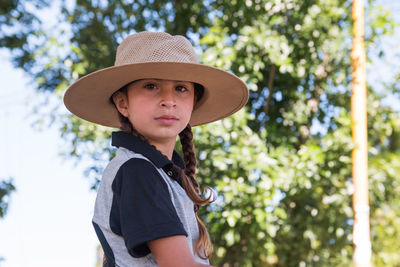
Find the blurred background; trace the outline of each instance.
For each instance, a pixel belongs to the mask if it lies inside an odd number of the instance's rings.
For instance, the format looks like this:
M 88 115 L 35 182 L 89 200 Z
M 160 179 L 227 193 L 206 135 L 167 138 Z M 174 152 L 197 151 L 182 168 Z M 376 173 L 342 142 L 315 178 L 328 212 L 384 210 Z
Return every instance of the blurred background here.
M 352 148 L 350 105 L 351 88 L 352 1 L 342 0 L 209 0 L 205 1 L 183 0 L 164 1 L 148 0 L 83 1 L 63 0 L 4 0 L 0 5 L 0 267 L 36 266 L 98 266 L 101 254 L 91 223 L 96 189 L 103 170 L 113 153 L 109 140 L 112 130 L 83 121 L 67 112 L 62 103 L 62 94 L 72 82 L 93 71 L 114 65 L 116 47 L 129 34 L 144 30 L 163 31 L 188 37 L 197 50 L 201 62 L 234 72 L 246 82 L 250 90 L 250 99 L 245 109 L 231 117 L 205 126 L 195 127 L 195 145 L 199 160 L 198 177 L 202 185 L 211 185 L 220 195 L 215 203 L 200 210 L 216 249 L 211 264 L 220 266 L 351 266 L 353 253 L 352 236 L 353 225 L 351 155 Z M 400 266 L 400 44 L 400 1 L 365 0 L 365 47 L 367 55 L 369 191 L 372 252 L 372 263 L 376 266 Z

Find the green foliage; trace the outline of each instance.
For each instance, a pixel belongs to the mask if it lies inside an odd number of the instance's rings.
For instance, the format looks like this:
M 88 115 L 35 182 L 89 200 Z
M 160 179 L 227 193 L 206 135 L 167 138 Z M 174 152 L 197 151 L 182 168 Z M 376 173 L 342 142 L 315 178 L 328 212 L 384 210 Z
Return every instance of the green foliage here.
M 270 134 L 265 130 L 254 132 L 248 126 L 248 121 L 254 118 L 243 111 L 220 122 L 196 128 L 195 134 L 197 138 L 195 144 L 200 156 L 199 176 L 203 183 L 211 185 L 216 189 L 220 197 L 216 203 L 208 208 L 205 214 L 216 246 L 216 254 L 212 262 L 217 266 L 221 266 L 225 263 L 241 266 L 292 266 L 303 262 L 308 265 L 333 266 L 350 263 L 352 246 L 350 235 L 352 230 L 351 187 L 349 164 L 351 159 L 350 155 L 352 147 L 349 115 L 343 111 L 341 116 L 335 122 L 343 126 L 338 130 L 328 134 L 318 141 L 311 140 L 301 146 L 299 150 L 283 146 L 266 148 L 265 143 Z M 342 155 L 338 158 L 334 157 L 338 154 Z
M 0 48 L 4 47 L 10 49 L 15 52 L 14 55 L 14 62 L 16 66 L 23 68 L 27 70 L 34 65 L 35 56 L 34 53 L 38 46 L 34 46 L 34 43 L 29 43 L 32 39 L 32 37 L 37 36 L 40 32 L 41 21 L 30 11 L 35 8 L 38 9 L 45 8 L 49 3 L 45 0 L 34 0 L 28 1 L 20 0 L 5 0 L 0 3 Z
M 348 54 L 350 50 L 349 44 L 344 41 L 348 36 L 349 14 L 350 7 L 348 1 L 296 1 L 261 1 L 257 4 L 246 4 L 241 1 L 236 1 L 239 6 L 219 4 L 218 8 L 224 15 L 217 19 L 210 31 L 202 40 L 210 48 L 205 51 L 204 61 L 222 68 L 229 69 L 238 74 L 248 83 L 251 90 L 250 100 L 248 104 L 255 119 L 249 122 L 249 126 L 256 131 L 260 128 L 267 127 L 271 135 L 268 143 L 274 146 L 279 145 L 297 146 L 303 143 L 310 135 L 310 129 L 314 118 L 321 121 L 329 121 L 332 116 L 330 109 L 345 102 L 346 94 L 340 95 L 333 85 L 338 85 L 350 79 L 348 70 L 349 62 Z M 240 27 L 234 27 L 246 13 L 249 21 Z M 335 98 L 329 99 L 328 105 L 322 102 L 333 94 Z M 331 93 L 328 89 L 335 90 Z
M 400 195 L 400 146 L 399 142 L 400 138 L 400 116 L 392 112 L 390 108 L 381 106 L 381 102 L 379 96 L 370 90 L 368 98 L 368 121 L 371 122 L 368 126 L 369 136 L 369 173 L 370 201 L 372 233 L 372 246 L 375 256 L 373 259 L 376 266 L 397 266 L 400 262 L 400 258 L 398 252 L 400 249 L 400 245 L 398 241 L 400 237 L 400 200 L 398 196 Z
M 9 181 L 2 180 L 4 181 L 0 181 L 0 218 L 2 218 L 6 215 L 9 203 L 9 198 L 12 192 L 15 191 L 15 187 L 13 184 L 11 179 L 7 180 Z
M 13 35 L 12 42 L 1 34 L 0 46 L 8 47 L 15 52 L 15 64 L 32 75 L 39 91 L 52 91 L 60 96 L 71 82 L 95 70 L 113 65 L 117 44 L 131 32 L 146 30 L 165 30 L 173 34 L 185 34 L 202 53 L 201 62 L 237 73 L 247 84 L 250 89 L 250 100 L 244 110 L 222 121 L 195 128 L 195 143 L 199 159 L 198 177 L 203 185 L 211 185 L 219 194 L 216 203 L 200 210 L 207 224 L 216 249 L 212 262 L 215 266 L 350 266 L 352 257 L 352 209 L 351 152 L 353 145 L 351 140 L 350 95 L 351 90 L 350 61 L 351 31 L 351 0 L 314 0 L 306 1 L 286 0 L 226 1 L 220 0 L 198 1 L 191 0 L 179 1 L 126 0 L 106 1 L 89 1 L 77 1 L 72 9 L 63 1 L 59 27 L 45 34 L 33 14 L 23 12 L 26 2 L 6 2 L 1 4 L 0 22 L 7 21 L 7 25 L 32 24 L 20 37 Z M 398 113 L 380 103 L 382 98 L 370 88 L 368 101 L 369 175 L 373 261 L 378 266 L 396 266 L 400 264 L 399 180 L 400 166 L 400 118 Z M 67 155 L 77 160 L 90 159 L 92 164 L 86 172 L 95 189 L 105 164 L 114 154 L 108 145 L 110 134 L 108 129 L 81 120 L 72 115 L 60 115 L 62 137 L 71 145 Z M 373 47 L 382 35 L 391 33 L 395 25 L 388 10 L 371 1 L 367 8 L 367 48 Z M 398 94 L 398 82 L 387 87 L 390 93 Z M 11 18 L 23 13 L 31 18 L 21 21 Z

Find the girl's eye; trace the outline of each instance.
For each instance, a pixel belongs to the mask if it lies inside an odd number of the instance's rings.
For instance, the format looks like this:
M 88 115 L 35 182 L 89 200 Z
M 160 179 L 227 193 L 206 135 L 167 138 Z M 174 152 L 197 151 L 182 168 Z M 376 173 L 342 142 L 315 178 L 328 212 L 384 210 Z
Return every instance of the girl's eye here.
M 177 85 L 176 90 L 180 92 L 184 92 L 188 90 L 185 86 L 178 86 Z
M 157 88 L 157 86 L 156 85 L 152 83 L 149 83 L 144 86 L 147 90 L 148 89 L 152 90 Z

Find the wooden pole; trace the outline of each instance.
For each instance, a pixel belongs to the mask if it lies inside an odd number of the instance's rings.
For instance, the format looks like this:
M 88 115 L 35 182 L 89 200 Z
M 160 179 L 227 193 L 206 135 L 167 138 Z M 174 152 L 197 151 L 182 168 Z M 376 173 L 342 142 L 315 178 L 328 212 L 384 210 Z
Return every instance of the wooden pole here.
M 354 23 L 353 28 L 353 44 L 351 56 L 353 70 L 352 74 L 353 80 L 353 89 L 351 99 L 351 111 L 353 123 L 352 135 L 355 147 L 352 153 L 352 167 L 354 191 L 353 198 L 354 223 L 353 232 L 354 254 L 353 260 L 356 267 L 367 267 L 371 266 L 371 246 L 370 237 L 369 214 L 368 185 L 368 167 L 367 134 L 367 119 L 366 104 L 367 100 L 366 85 L 366 57 L 364 47 L 364 13 L 363 0 L 353 0 L 352 18 Z

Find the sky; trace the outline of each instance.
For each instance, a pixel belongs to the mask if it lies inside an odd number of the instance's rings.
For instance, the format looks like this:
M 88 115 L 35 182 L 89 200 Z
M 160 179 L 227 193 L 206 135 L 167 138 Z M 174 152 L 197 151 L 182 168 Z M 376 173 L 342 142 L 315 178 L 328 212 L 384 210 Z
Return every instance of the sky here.
M 0 220 L 0 257 L 5 258 L 0 263 L 0 267 L 16 267 L 29 266 L 34 267 L 95 266 L 97 239 L 91 223 L 95 198 L 95 193 L 91 191 L 89 182 L 83 175 L 83 167 L 70 160 L 65 160 L 60 154 L 65 146 L 56 127 L 45 127 L 40 130 L 35 129 L 32 125 L 37 117 L 32 113 L 33 103 L 40 103 L 42 97 L 33 91 L 30 85 L 30 81 L 21 70 L 15 70 L 7 60 L 5 50 L 0 50 L 0 77 L 1 83 L 0 92 L 0 180 L 12 176 L 17 190 L 11 195 L 10 204 L 6 217 Z
M 42 127 L 41 131 L 33 127 L 36 118 L 32 111 L 34 104 L 42 102 L 44 97 L 33 91 L 30 79 L 20 70 L 15 70 L 9 61 L 9 53 L 5 50 L 0 50 L 0 149 L 0 180 L 12 176 L 17 190 L 11 196 L 9 210 L 5 217 L 0 220 L 0 258 L 5 258 L 0 263 L 0 267 L 20 267 L 24 266 L 37 267 L 61 267 L 65 266 L 84 267 L 94 266 L 96 258 L 96 247 L 98 242 L 91 223 L 95 198 L 95 193 L 89 189 L 91 184 L 84 176 L 83 164 L 75 165 L 73 161 L 64 159 L 60 154 L 65 150 L 65 143 L 61 138 L 57 127 Z M 382 43 L 388 52 L 387 56 L 381 60 L 376 60 L 368 68 L 368 78 L 370 83 L 374 83 L 383 78 L 390 80 L 395 72 L 400 72 L 398 61 L 398 54 L 393 54 L 398 46 L 398 38 L 388 37 Z M 392 9 L 394 13 L 400 13 L 400 1 L 392 1 Z M 52 98 L 51 105 L 60 105 L 62 113 L 66 111 L 59 99 Z M 399 110 L 399 99 L 391 99 L 386 102 Z M 399 28 L 395 35 L 400 36 Z
M 44 96 L 35 92 L 29 78 L 23 71 L 14 69 L 10 62 L 8 50 L 0 49 L 0 117 L 0 180 L 12 177 L 16 190 L 11 196 L 8 212 L 4 218 L 0 220 L 0 260 L 0 267 L 20 267 L 24 266 L 37 267 L 61 267 L 65 266 L 90 267 L 95 265 L 98 241 L 91 223 L 95 198 L 95 192 L 90 190 L 91 183 L 83 176 L 85 163 L 76 165 L 74 161 L 66 159 L 59 154 L 66 151 L 65 142 L 60 138 L 60 134 L 56 126 L 48 127 L 37 127 L 36 121 L 38 116 L 33 113 L 34 106 L 44 102 Z M 57 6 L 53 6 L 54 10 L 42 9 L 37 15 L 43 19 L 49 31 L 57 24 Z M 52 97 L 49 106 L 59 106 L 61 112 L 67 112 L 59 98 Z

